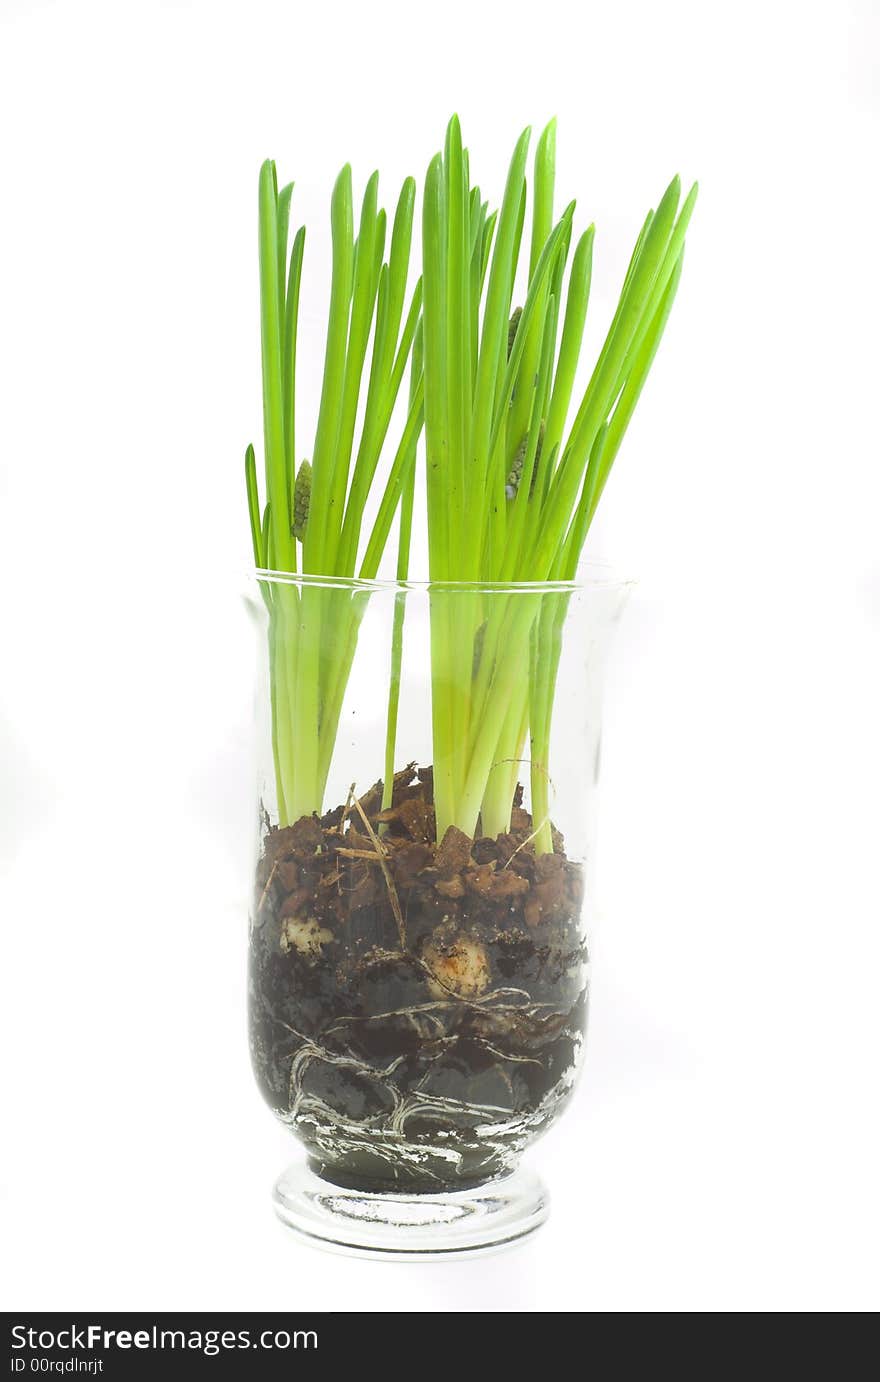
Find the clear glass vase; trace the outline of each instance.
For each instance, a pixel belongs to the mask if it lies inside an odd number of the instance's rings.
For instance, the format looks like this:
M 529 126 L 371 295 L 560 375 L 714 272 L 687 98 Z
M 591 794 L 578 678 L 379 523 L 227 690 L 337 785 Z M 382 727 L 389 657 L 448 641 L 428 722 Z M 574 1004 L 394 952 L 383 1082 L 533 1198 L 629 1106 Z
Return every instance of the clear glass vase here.
M 307 1153 L 275 1185 L 275 1207 L 286 1223 L 322 1246 L 379 1256 L 420 1257 L 484 1251 L 521 1239 L 546 1218 L 548 1200 L 539 1180 L 519 1166 L 521 1153 L 555 1121 L 570 1098 L 581 1061 L 587 1017 L 592 848 L 604 660 L 628 587 L 595 570 L 580 584 L 427 586 L 259 573 L 250 605 L 259 624 L 260 833 L 249 947 L 250 1043 L 257 1084 L 274 1113 L 299 1138 Z

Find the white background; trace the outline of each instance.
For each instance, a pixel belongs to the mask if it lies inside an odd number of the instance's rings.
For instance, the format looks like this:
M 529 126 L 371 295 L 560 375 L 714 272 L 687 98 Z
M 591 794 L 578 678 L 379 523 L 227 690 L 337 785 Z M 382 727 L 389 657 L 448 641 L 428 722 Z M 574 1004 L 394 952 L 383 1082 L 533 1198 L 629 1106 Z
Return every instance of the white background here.
M 871 3 L 641 3 L 443 4 L 15 3 L 0 5 L 0 384 L 2 868 L 2 1304 L 8 1308 L 302 1308 L 500 1311 L 833 1310 L 877 1307 L 878 736 L 880 609 L 877 300 L 878 7 Z M 297 185 L 294 215 L 308 221 L 305 396 L 316 376 L 326 288 L 328 194 L 338 166 L 351 159 L 358 188 L 377 164 L 388 204 L 406 172 L 421 177 L 452 110 L 459 110 L 475 173 L 494 201 L 519 128 L 559 116 L 559 197 L 579 196 L 579 226 L 597 221 L 591 345 L 605 328 L 640 220 L 675 170 L 702 183 L 671 327 L 603 502 L 592 551 L 640 580 L 612 657 L 605 736 L 600 879 L 603 908 L 587 1069 L 576 1106 L 531 1157 L 551 1186 L 557 1212 L 529 1246 L 484 1263 L 392 1267 L 332 1258 L 300 1248 L 271 1217 L 269 1184 L 294 1150 L 259 1101 L 248 1069 L 244 1014 L 244 951 L 251 792 L 249 749 L 252 643 L 237 593 L 248 551 L 240 456 L 260 427 L 256 252 L 256 171 L 268 153 Z

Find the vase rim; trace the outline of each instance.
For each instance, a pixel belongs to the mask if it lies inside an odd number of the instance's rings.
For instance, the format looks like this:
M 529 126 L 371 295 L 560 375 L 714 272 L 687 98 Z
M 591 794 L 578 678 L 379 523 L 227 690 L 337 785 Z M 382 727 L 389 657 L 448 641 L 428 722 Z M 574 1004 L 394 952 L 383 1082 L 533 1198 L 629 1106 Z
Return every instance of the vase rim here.
M 470 592 L 513 594 L 573 593 L 594 590 L 629 590 L 636 584 L 635 578 L 622 578 L 607 564 L 595 561 L 585 563 L 577 578 L 570 581 L 511 582 L 496 580 L 450 581 L 349 577 L 283 571 L 266 568 L 256 568 L 251 571 L 251 578 L 266 583 L 355 591 Z

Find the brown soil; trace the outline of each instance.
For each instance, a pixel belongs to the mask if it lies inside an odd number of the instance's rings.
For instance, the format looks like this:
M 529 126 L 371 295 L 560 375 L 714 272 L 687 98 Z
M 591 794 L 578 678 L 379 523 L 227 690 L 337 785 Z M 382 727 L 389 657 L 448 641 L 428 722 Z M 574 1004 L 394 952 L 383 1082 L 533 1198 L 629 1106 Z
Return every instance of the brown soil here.
M 258 867 L 251 939 L 251 1041 L 256 1074 L 268 1103 L 307 1141 L 317 1166 L 335 1177 L 379 1185 L 402 1179 L 432 1188 L 438 1179 L 479 1179 L 497 1171 L 504 1144 L 479 1133 L 487 1123 L 521 1128 L 530 1118 L 540 1124 L 549 1097 L 567 1093 L 586 1018 L 585 948 L 581 935 L 582 869 L 566 858 L 562 838 L 554 834 L 554 853 L 537 856 L 531 843 L 532 823 L 518 793 L 509 834 L 472 840 L 453 826 L 436 842 L 431 770 L 410 765 L 395 776 L 391 808 L 381 811 L 382 784 L 326 814 L 267 831 Z M 454 1173 L 446 1176 L 452 1146 L 456 1156 Z

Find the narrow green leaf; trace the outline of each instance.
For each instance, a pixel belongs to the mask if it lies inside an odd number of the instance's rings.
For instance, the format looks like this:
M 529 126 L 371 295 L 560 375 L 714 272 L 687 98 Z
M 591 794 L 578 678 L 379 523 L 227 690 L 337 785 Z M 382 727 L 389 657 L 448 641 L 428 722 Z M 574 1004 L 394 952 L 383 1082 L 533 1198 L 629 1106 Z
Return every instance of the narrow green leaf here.
M 283 359 L 283 411 L 285 426 L 285 448 L 287 473 L 288 505 L 292 494 L 297 465 L 296 448 L 295 403 L 296 359 L 300 290 L 305 240 L 305 227 L 300 227 L 296 234 L 291 255 L 285 309 Z
M 273 552 L 281 569 L 293 569 L 292 562 L 285 455 L 282 376 L 282 343 L 281 334 L 276 180 L 274 164 L 268 160 L 262 165 L 259 187 L 261 322 L 265 451 L 267 503 L 271 506 Z
M 262 539 L 261 524 L 257 483 L 255 453 L 252 445 L 248 445 L 245 457 L 245 477 L 249 519 L 255 564 L 257 568 L 263 568 L 265 564 Z
M 409 468 L 414 465 L 416 445 L 424 420 L 424 382 L 421 378 L 414 394 L 405 428 L 394 459 L 360 570 L 360 578 L 365 579 L 375 579 Z
M 531 278 L 534 274 L 544 246 L 553 226 L 553 202 L 555 178 L 556 144 L 556 120 L 552 119 L 542 133 L 536 149 L 534 171 L 535 188 L 529 274 Z
M 304 569 L 314 572 L 323 572 L 334 491 L 334 471 L 344 382 L 354 258 L 351 166 L 345 165 L 336 182 L 331 203 L 331 222 L 333 257 L 330 304 L 324 370 L 317 427 L 312 459 L 313 477 L 311 521 L 304 545 Z
M 594 229 L 592 224 L 578 241 L 573 258 L 568 287 L 565 316 L 557 366 L 546 425 L 545 444 L 548 457 L 557 452 L 561 442 L 574 384 L 588 308 L 591 282 Z
M 279 301 L 279 316 L 283 323 L 285 314 L 285 300 L 284 291 L 287 278 L 287 254 L 291 201 L 294 188 L 294 183 L 289 183 L 278 192 L 277 201 L 278 245 L 279 259 L 278 279 L 281 293 Z

